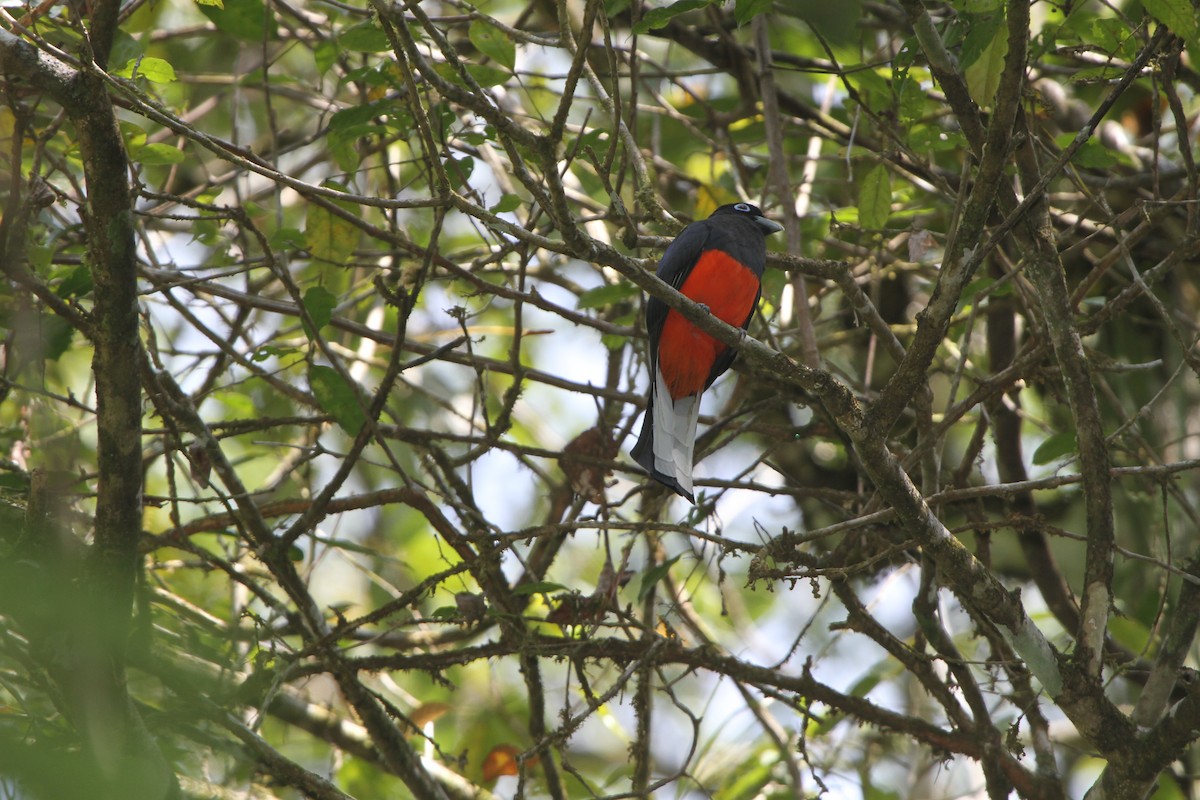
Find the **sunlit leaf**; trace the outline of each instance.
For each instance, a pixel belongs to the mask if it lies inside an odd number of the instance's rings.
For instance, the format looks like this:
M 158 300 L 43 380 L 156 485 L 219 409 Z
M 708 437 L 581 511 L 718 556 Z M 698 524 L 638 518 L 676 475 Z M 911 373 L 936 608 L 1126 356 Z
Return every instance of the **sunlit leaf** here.
M 176 80 L 176 74 L 171 64 L 164 59 L 146 56 L 132 59 L 126 63 L 124 67 L 114 73 L 118 76 L 127 78 L 140 77 L 155 83 L 165 84 Z

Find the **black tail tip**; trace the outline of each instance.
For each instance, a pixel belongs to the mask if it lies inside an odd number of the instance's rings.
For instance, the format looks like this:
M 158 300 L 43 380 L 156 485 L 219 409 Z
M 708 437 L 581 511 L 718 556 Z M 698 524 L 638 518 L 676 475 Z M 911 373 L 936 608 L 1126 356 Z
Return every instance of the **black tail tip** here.
M 693 493 L 683 488 L 674 477 L 652 470 L 648 470 L 648 475 L 694 505 L 696 502 Z

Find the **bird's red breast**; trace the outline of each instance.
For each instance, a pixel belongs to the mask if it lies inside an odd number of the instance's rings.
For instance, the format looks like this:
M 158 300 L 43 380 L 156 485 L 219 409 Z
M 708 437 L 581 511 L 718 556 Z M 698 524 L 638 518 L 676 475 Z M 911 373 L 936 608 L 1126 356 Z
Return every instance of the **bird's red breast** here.
M 722 250 L 704 251 L 679 289 L 684 295 L 707 306 L 713 315 L 731 325 L 742 326 L 749 317 L 760 288 L 759 277 L 755 272 Z M 666 317 L 659 341 L 658 362 L 671 397 L 675 399 L 699 393 L 704 390 L 715 360 L 725 350 L 725 346 L 695 327 L 676 311 L 670 310 Z

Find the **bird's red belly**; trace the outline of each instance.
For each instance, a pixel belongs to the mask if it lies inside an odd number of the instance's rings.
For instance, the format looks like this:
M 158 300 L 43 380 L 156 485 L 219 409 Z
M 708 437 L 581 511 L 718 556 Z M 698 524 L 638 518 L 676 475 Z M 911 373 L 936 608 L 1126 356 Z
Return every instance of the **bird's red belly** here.
M 703 253 L 680 289 L 684 295 L 707 306 L 716 317 L 731 325 L 740 326 L 748 319 L 759 291 L 759 278 L 754 272 L 722 251 L 710 250 Z M 676 399 L 701 392 L 704 388 L 714 361 L 727 347 L 695 327 L 674 310 L 669 310 L 659 340 L 658 363 L 671 397 Z

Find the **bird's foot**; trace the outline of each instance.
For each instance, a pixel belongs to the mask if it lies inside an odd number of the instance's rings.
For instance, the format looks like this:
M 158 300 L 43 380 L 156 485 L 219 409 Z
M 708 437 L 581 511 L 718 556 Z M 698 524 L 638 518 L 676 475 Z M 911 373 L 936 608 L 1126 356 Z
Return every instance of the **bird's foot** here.
M 701 309 L 706 313 L 710 314 L 712 313 L 710 307 L 703 303 L 697 303 L 697 306 Z

